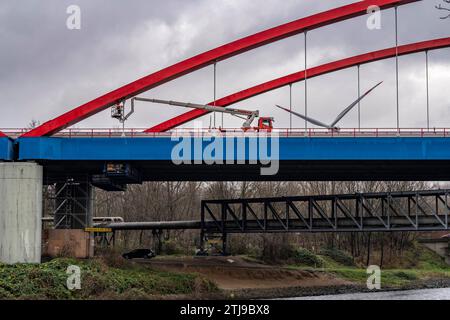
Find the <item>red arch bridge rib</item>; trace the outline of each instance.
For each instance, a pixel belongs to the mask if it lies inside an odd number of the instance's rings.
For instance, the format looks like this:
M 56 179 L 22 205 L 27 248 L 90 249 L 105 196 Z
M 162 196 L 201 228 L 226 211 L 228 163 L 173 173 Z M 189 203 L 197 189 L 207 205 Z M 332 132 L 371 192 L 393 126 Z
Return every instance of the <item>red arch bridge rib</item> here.
M 340 60 L 308 69 L 307 72 L 308 78 L 311 78 L 355 66 L 390 58 L 395 57 L 397 53 L 397 49 L 395 47 L 387 49 L 380 50 Z M 285 86 L 294 83 L 305 80 L 305 71 L 301 71 L 253 87 L 230 95 L 209 104 L 218 106 L 225 107 L 256 96 Z M 196 109 L 188 112 L 164 122 L 145 131 L 146 133 L 163 132 L 169 130 L 210 113 L 208 111 Z M 398 47 L 398 52 L 400 56 L 424 51 L 433 50 L 450 47 L 450 38 L 439 39 L 421 42 L 405 45 Z
M 422 0 L 369 0 L 360 1 L 304 18 L 266 30 L 230 43 L 188 59 L 131 83 L 76 108 L 26 133 L 21 137 L 28 137 L 49 136 L 100 112 L 115 104 L 185 75 L 215 63 L 254 49 L 301 33 L 305 31 L 314 29 L 366 14 L 368 7 L 374 5 L 386 9 Z

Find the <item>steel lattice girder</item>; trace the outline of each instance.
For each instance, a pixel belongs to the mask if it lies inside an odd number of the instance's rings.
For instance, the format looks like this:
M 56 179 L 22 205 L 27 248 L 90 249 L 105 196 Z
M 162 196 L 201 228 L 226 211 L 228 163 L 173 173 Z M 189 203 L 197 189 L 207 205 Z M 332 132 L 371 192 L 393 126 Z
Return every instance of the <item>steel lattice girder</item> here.
M 284 232 L 358 232 L 377 231 L 381 232 L 392 231 L 420 231 L 449 230 L 450 190 L 438 190 L 436 191 L 400 192 L 392 193 L 376 193 L 341 195 L 291 197 L 250 199 L 202 201 L 202 228 L 205 233 L 213 234 L 220 233 L 261 233 Z
M 311 220 L 313 227 L 310 227 L 300 219 L 293 219 L 289 220 L 289 227 L 285 227 L 277 219 L 269 219 L 265 221 L 265 227 L 259 226 L 255 220 L 249 220 L 245 222 L 246 228 L 242 230 L 236 227 L 235 221 L 226 221 L 224 230 L 212 221 L 206 221 L 203 228 L 205 234 L 219 234 L 223 233 L 230 234 L 238 234 L 246 233 L 251 234 L 274 233 L 322 233 L 345 232 L 416 232 L 446 231 L 450 229 L 436 222 L 436 218 L 425 216 L 421 216 L 417 219 L 418 223 L 418 227 L 410 223 L 406 217 L 395 217 L 390 219 L 391 225 L 387 227 L 377 219 L 372 217 L 365 217 L 361 219 L 364 226 L 360 227 L 354 224 L 348 219 L 339 218 L 336 223 L 337 227 L 331 225 L 323 219 L 315 218 Z M 439 218 L 444 219 L 445 215 Z
M 22 137 L 30 137 L 49 136 L 100 112 L 117 103 L 185 75 L 215 63 L 254 49 L 301 33 L 305 31 L 315 29 L 366 14 L 368 8 L 374 5 L 382 9 L 386 9 L 422 0 L 371 0 L 369 1 L 360 1 L 301 19 L 266 30 L 230 43 L 183 61 L 131 83 L 87 103 L 76 108 L 25 133 Z
M 355 66 L 390 58 L 395 57 L 398 49 L 398 55 L 406 55 L 429 50 L 433 50 L 450 47 L 450 38 L 442 38 L 433 40 L 425 41 L 382 50 L 372 52 L 340 60 L 329 63 L 308 69 L 307 74 L 308 78 L 312 78 L 337 71 Z M 287 85 L 305 80 L 305 71 L 301 71 L 277 79 L 266 82 L 230 95 L 209 104 L 212 105 L 225 107 L 267 92 L 273 90 L 283 87 Z M 149 133 L 156 132 L 163 132 L 174 128 L 188 122 L 196 119 L 209 113 L 208 111 L 202 110 L 192 110 L 164 122 L 145 131 Z

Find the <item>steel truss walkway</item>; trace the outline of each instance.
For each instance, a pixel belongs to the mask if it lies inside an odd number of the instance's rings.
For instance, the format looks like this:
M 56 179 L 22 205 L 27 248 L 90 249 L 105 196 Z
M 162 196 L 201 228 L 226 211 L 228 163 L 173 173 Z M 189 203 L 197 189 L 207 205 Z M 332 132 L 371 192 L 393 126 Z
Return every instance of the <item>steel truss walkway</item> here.
M 403 231 L 428 231 L 449 230 L 450 190 L 380 193 L 316 196 L 307 196 L 272 198 L 228 200 L 210 200 L 202 201 L 201 208 L 202 229 L 203 239 L 205 235 L 221 234 L 225 240 L 227 234 L 238 233 L 279 233 L 292 232 L 296 233 L 335 232 L 380 232 Z

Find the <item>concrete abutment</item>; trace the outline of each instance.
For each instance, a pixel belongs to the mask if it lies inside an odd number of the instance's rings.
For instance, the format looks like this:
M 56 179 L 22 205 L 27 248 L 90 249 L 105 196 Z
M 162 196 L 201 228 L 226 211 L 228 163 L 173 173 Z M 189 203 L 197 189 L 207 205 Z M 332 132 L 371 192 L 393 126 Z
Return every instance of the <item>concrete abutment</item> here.
M 41 263 L 41 246 L 42 220 L 43 204 L 42 200 L 43 186 L 43 167 L 35 163 L 4 162 L 6 163 L 0 163 L 0 262 L 8 264 L 21 263 Z

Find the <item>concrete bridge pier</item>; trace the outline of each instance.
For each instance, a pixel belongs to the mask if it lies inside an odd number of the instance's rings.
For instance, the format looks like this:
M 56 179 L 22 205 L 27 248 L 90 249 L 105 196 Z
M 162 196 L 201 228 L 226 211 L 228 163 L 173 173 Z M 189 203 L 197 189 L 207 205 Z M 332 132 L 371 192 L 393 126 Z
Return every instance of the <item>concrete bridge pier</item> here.
M 42 213 L 43 168 L 39 165 L 35 163 L 27 163 L 7 162 L 5 163 L 0 163 L 0 262 L 8 264 L 21 263 L 41 263 L 41 247 Z

